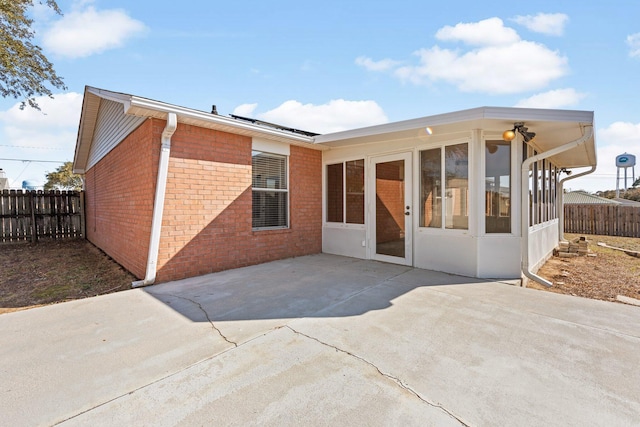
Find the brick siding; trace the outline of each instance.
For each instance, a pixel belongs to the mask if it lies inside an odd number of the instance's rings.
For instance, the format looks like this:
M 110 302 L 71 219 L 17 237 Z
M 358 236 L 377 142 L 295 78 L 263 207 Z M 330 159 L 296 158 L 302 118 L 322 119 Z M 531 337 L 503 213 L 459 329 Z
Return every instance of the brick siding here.
M 158 135 L 153 135 L 154 120 L 146 120 L 85 174 L 85 202 L 87 239 L 100 248 L 138 278 L 143 278 L 145 274 L 153 209 L 154 192 L 160 148 Z
M 281 230 L 252 231 L 251 156 L 251 138 L 194 126 L 180 124 L 173 136 L 159 254 L 157 281 L 162 282 L 290 257 L 321 252 L 321 151 L 292 146 L 289 160 L 290 176 L 290 228 Z
M 286 229 L 258 231 L 252 231 L 251 160 L 251 138 L 180 123 L 172 138 L 156 283 L 163 282 L 279 259 L 321 252 L 321 151 L 291 145 L 289 163 L 290 228 Z M 145 275 L 158 164 L 161 134 L 166 124 L 165 120 L 149 119 L 127 137 L 86 174 L 87 235 L 90 240 L 140 279 Z

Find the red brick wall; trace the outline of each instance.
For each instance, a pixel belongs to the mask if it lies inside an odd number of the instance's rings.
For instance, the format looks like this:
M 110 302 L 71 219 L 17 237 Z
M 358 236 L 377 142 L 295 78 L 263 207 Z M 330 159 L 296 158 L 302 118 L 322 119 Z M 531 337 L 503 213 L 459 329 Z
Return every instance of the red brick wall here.
M 172 280 L 289 257 L 321 252 L 321 151 L 292 146 L 289 160 L 290 176 L 290 228 L 283 230 L 252 231 L 251 160 L 251 138 L 187 125 L 180 124 L 173 137 L 158 263 L 158 282 Z M 160 122 L 160 133 L 164 123 Z
M 282 230 L 252 231 L 251 162 L 251 138 L 187 125 L 179 124 L 173 136 L 160 243 L 157 282 L 172 280 L 289 257 L 321 252 L 321 151 L 292 146 L 289 159 L 290 177 L 290 228 Z M 87 238 L 140 279 L 145 276 L 158 165 L 161 134 L 166 124 L 164 120 L 148 119 L 86 173 L 86 212 Z
M 145 275 L 153 207 L 154 192 L 159 154 L 159 140 L 152 136 L 155 120 L 147 120 L 128 136 L 117 146 L 86 173 L 85 180 L 86 196 L 85 201 L 87 238 L 137 277 L 142 279 Z

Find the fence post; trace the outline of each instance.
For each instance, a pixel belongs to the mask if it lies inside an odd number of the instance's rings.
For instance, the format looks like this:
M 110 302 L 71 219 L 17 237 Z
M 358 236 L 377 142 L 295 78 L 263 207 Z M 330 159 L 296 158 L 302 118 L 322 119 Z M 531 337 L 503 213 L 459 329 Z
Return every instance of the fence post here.
M 28 191 L 29 197 L 30 212 L 31 220 L 31 243 L 37 243 L 37 227 L 35 215 L 35 204 L 34 191 Z
M 86 228 L 85 207 L 85 193 L 84 191 L 80 191 L 80 221 L 81 227 L 80 225 L 80 230 L 84 239 L 87 239 L 86 232 Z

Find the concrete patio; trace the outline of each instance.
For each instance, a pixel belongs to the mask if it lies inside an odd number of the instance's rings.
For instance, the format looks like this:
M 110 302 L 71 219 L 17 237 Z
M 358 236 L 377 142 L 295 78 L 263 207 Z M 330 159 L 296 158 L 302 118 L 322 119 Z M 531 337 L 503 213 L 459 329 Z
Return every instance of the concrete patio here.
M 633 425 L 640 424 L 640 308 L 531 290 L 499 282 L 485 281 L 389 264 L 328 255 L 314 255 L 269 263 L 145 288 L 2 315 L 0 319 L 0 412 L 4 425 L 375 425 L 500 426 Z

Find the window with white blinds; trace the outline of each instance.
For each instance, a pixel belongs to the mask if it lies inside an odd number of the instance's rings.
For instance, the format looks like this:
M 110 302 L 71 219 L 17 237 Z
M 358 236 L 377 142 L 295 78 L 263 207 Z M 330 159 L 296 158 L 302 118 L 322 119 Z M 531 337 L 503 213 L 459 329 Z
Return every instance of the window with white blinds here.
M 256 151 L 252 151 L 252 194 L 253 198 L 252 211 L 252 223 L 254 229 L 279 228 L 288 228 L 288 185 L 287 160 L 286 156 Z

